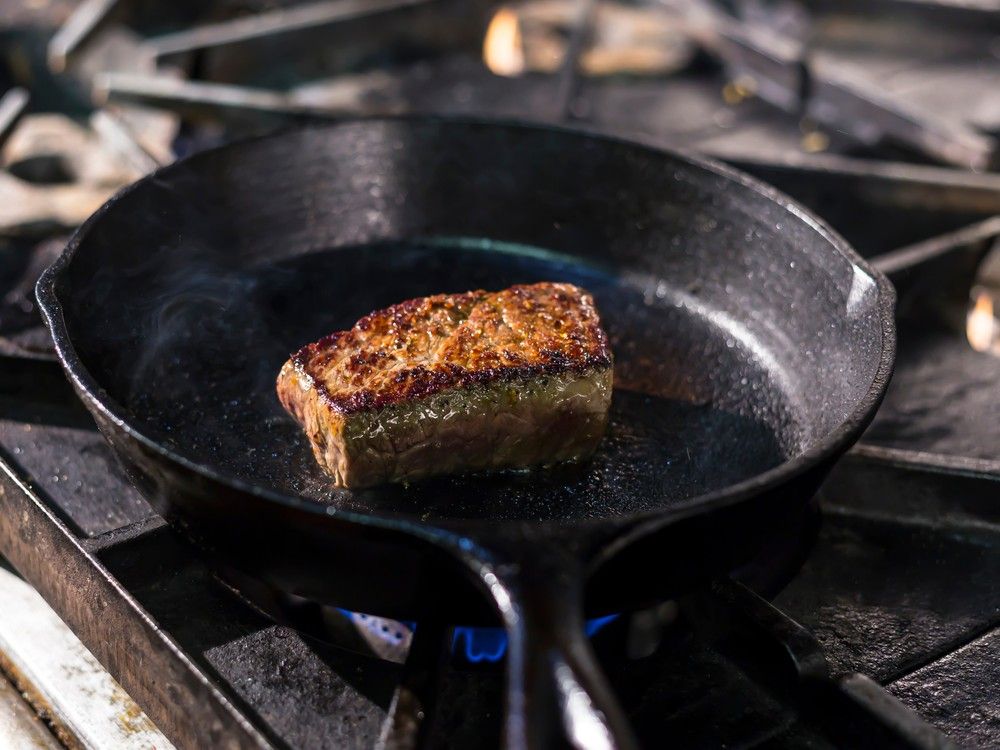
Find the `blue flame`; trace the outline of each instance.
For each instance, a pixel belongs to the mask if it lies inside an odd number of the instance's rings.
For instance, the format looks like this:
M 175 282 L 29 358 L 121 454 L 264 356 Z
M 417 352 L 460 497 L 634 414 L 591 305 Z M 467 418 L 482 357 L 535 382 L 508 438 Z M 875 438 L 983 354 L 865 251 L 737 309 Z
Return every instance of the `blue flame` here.
M 466 659 L 471 663 L 488 662 L 496 662 L 502 659 L 507 649 L 507 638 L 505 632 L 499 628 L 484 628 L 456 627 L 453 632 L 452 649 L 453 653 L 459 653 L 461 648 Z
M 453 632 L 452 649 L 454 653 L 462 653 L 470 663 L 489 662 L 498 662 L 504 657 L 507 647 L 507 637 L 505 631 L 500 628 L 488 628 L 456 627 Z M 620 615 L 614 614 L 587 621 L 585 629 L 586 634 L 589 638 Z
M 452 652 L 463 656 L 471 663 L 487 662 L 492 663 L 500 661 L 505 655 L 507 648 L 507 637 L 505 631 L 498 627 L 462 627 L 454 627 L 452 639 Z M 614 614 L 590 620 L 586 623 L 585 630 L 587 636 L 591 637 L 608 624 L 618 618 L 618 614 Z M 339 612 L 350 619 L 366 621 L 368 616 L 338 608 Z M 412 634 L 416 629 L 417 623 L 405 621 L 398 623 Z

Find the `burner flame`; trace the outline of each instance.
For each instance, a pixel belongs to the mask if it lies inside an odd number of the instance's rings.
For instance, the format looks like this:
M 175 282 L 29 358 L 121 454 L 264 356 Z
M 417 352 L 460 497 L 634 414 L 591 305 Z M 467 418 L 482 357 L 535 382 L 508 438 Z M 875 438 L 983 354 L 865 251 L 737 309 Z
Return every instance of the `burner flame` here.
M 508 7 L 501 7 L 490 21 L 483 43 L 483 60 L 491 72 L 499 76 L 512 77 L 521 75 L 526 70 L 526 64 L 519 21 L 515 12 Z
M 490 662 L 499 662 L 505 655 L 507 648 L 507 635 L 501 628 L 479 627 L 456 627 L 453 632 L 452 641 L 452 653 L 460 653 L 469 663 Z M 606 625 L 618 618 L 617 613 L 589 620 L 585 626 L 585 632 L 588 637 L 592 637 Z
M 380 658 L 398 663 L 403 663 L 412 642 L 412 637 L 418 623 L 397 621 L 337 608 L 336 611 L 348 619 L 374 654 Z M 452 629 L 451 652 L 469 663 L 497 663 L 503 659 L 507 650 L 507 636 L 502 627 L 475 627 L 459 626 Z M 618 618 L 618 613 L 588 620 L 585 625 L 585 634 L 590 638 L 607 625 Z
M 993 295 L 988 290 L 979 290 L 974 303 L 967 316 L 966 333 L 969 344 L 975 350 L 979 352 L 994 352 L 1000 354 L 1000 328 L 995 313 Z

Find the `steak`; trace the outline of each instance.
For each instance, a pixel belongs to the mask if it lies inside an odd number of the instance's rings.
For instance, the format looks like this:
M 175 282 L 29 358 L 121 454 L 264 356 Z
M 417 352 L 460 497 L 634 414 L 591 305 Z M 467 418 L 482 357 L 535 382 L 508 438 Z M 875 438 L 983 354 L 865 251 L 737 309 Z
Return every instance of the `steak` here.
M 277 379 L 277 397 L 307 433 L 316 459 L 340 487 L 357 488 L 454 472 L 520 468 L 584 459 L 594 451 L 605 429 L 612 391 L 613 358 L 591 295 L 572 284 L 541 283 L 515 286 L 499 292 L 477 291 L 412 299 L 364 316 L 349 330 L 336 332 L 302 348 L 284 364 Z

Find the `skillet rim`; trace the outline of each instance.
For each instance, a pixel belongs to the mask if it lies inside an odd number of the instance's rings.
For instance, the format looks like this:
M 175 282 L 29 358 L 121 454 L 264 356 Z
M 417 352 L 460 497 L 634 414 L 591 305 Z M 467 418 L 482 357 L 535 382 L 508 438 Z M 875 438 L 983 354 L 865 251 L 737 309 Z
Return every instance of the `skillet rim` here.
M 698 513 L 720 510 L 777 488 L 847 451 L 875 416 L 892 376 L 896 349 L 895 312 L 896 291 L 887 277 L 868 263 L 832 227 L 774 187 L 732 167 L 687 149 L 668 146 L 652 137 L 614 135 L 594 126 L 571 126 L 511 118 L 415 114 L 351 117 L 285 128 L 192 154 L 155 170 L 116 192 L 74 232 L 62 253 L 40 277 L 36 285 L 36 299 L 53 339 L 57 356 L 80 397 L 133 440 L 186 471 L 245 495 L 320 519 L 334 519 L 370 527 L 407 532 L 421 537 L 439 539 L 441 531 L 457 527 L 523 527 L 526 523 L 542 530 L 566 531 L 605 525 L 634 528 L 679 520 Z M 774 203 L 818 233 L 839 254 L 876 283 L 875 307 L 881 326 L 881 342 L 877 366 L 869 387 L 844 420 L 804 451 L 774 467 L 735 484 L 689 498 L 662 509 L 613 517 L 555 520 L 444 519 L 428 522 L 406 513 L 371 513 L 333 508 L 330 504 L 256 485 L 175 453 L 130 424 L 121 405 L 113 399 L 83 364 L 69 334 L 57 288 L 73 258 L 93 227 L 127 195 L 173 170 L 225 151 L 235 151 L 249 144 L 312 130 L 331 130 L 361 123 L 413 123 L 470 126 L 536 131 L 579 136 L 665 155 L 703 172 L 709 172 L 752 191 Z

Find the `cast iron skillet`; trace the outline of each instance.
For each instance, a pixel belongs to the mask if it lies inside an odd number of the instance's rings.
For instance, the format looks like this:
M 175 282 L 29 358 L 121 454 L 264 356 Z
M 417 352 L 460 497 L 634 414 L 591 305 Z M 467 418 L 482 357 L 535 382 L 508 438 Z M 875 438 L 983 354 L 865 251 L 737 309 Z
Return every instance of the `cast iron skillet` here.
M 631 746 L 635 743 L 583 637 L 584 581 L 589 611 L 611 611 L 682 591 L 743 561 L 757 550 L 765 533 L 812 494 L 825 471 L 870 421 L 887 385 L 894 353 L 892 287 L 829 229 L 777 192 L 725 167 L 645 145 L 558 128 L 426 118 L 352 121 L 282 134 L 206 152 L 161 170 L 123 191 L 86 222 L 38 285 L 38 296 L 64 367 L 107 438 L 155 506 L 205 549 L 247 575 L 301 596 L 373 614 L 418 619 L 432 606 L 456 623 L 479 615 L 485 591 L 509 632 L 506 740 L 509 747 L 546 748 L 559 737 L 579 746 Z M 275 400 L 273 380 L 289 352 L 379 307 L 417 295 L 506 286 L 536 280 L 572 280 L 593 292 L 616 356 L 616 390 L 609 430 L 595 458 L 586 465 L 524 474 L 448 478 L 354 493 L 334 490 L 310 457 L 306 440 Z

